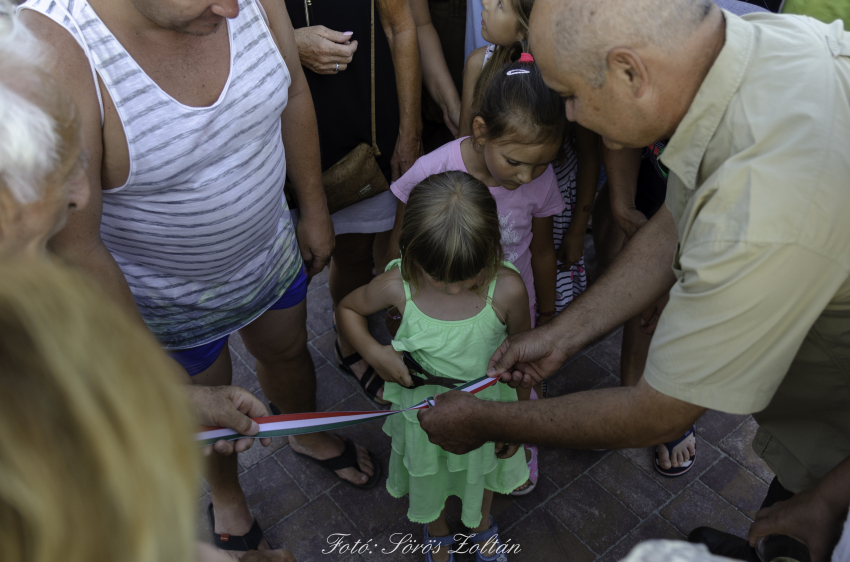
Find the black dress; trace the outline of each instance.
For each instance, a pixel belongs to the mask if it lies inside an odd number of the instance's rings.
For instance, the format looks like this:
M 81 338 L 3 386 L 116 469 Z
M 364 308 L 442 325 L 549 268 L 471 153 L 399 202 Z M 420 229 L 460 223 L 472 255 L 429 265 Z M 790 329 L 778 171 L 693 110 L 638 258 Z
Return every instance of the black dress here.
M 321 25 L 338 32 L 353 31 L 352 40 L 359 42 L 352 61 L 345 70 L 336 74 L 320 75 L 305 67 L 304 71 L 310 88 L 317 118 L 320 143 L 322 171 L 328 169 L 362 142 L 371 144 L 370 49 L 370 14 L 371 0 L 312 0 L 311 25 Z M 375 79 L 377 142 L 382 155 L 376 159 L 389 182 L 391 174 L 390 164 L 399 131 L 399 106 L 395 76 L 390 49 L 376 7 L 374 16 L 375 28 Z M 285 0 L 290 19 L 295 29 L 307 26 L 304 0 Z

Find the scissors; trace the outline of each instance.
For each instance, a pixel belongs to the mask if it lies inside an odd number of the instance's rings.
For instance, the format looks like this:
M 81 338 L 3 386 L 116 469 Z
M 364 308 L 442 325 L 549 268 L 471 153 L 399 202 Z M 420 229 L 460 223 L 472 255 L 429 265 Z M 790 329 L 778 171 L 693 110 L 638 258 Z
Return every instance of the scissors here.
M 435 385 L 453 389 L 457 386 L 468 381 L 446 377 L 439 377 L 430 373 L 419 364 L 411 355 L 408 351 L 403 351 L 403 359 L 404 363 L 412 373 L 416 373 L 425 379 L 415 376 L 411 377 L 413 383 L 410 388 L 416 388 L 427 385 Z

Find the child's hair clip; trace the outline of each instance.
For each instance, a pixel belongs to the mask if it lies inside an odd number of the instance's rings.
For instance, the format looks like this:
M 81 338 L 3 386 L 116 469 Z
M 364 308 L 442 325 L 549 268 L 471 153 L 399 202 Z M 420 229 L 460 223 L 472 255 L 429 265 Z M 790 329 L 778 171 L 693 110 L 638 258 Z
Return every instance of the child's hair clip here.
M 530 74 L 530 71 L 525 69 L 514 69 L 507 71 L 506 75 L 511 76 L 521 74 Z
M 531 63 L 535 62 L 533 57 L 530 53 L 524 52 L 520 55 L 520 56 L 518 60 L 519 63 Z

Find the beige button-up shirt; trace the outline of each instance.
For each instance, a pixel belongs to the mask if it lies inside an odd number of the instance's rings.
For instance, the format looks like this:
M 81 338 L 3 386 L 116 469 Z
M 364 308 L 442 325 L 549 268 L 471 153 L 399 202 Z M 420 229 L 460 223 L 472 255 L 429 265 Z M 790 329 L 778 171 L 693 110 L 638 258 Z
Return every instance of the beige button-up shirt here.
M 726 12 L 726 43 L 660 159 L 670 170 L 666 203 L 676 221 L 680 239 L 673 266 L 678 279 L 652 341 L 645 374 L 646 381 L 660 392 L 707 408 L 741 414 L 753 413 L 761 428 L 752 445 L 788 489 L 797 492 L 810 487 L 850 453 L 850 151 L 850 36 L 839 22 L 828 25 L 800 16 L 751 14 L 741 18 Z

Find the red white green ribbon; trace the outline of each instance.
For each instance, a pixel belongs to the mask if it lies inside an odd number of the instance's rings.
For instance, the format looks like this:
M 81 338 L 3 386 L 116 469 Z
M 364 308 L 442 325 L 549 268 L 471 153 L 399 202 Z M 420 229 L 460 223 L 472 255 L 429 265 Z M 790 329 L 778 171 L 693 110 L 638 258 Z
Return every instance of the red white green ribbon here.
M 324 412 L 279 415 L 254 418 L 261 430 L 252 438 L 278 437 L 328 431 L 364 423 L 391 415 L 406 411 L 427 408 L 434 405 L 433 397 L 429 397 L 421 402 L 405 410 L 373 411 Z M 196 440 L 202 445 L 209 445 L 221 440 L 233 440 L 250 436 L 244 436 L 231 429 L 218 427 L 204 427 L 202 431 L 196 434 Z M 500 379 L 485 376 L 458 386 L 453 389 L 474 394 L 497 383 Z

